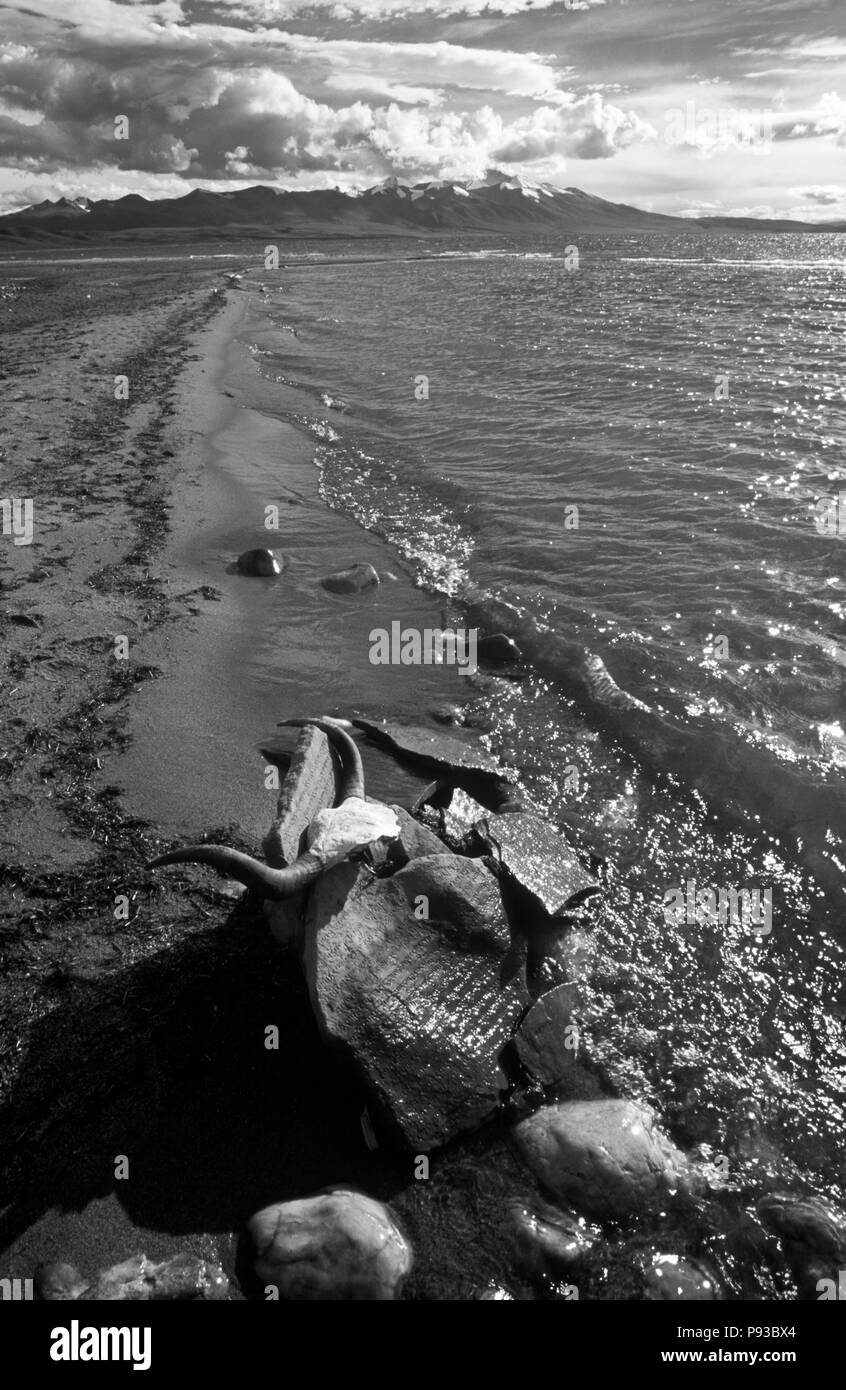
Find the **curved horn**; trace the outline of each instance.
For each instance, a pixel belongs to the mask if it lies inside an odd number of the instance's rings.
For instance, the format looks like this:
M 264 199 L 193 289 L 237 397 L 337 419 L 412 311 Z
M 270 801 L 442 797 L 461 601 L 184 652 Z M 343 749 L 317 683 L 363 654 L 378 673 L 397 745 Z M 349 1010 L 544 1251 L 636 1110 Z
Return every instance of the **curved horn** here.
M 280 726 L 302 727 L 308 725 L 313 725 L 326 733 L 338 753 L 342 768 L 342 778 L 339 796 L 341 802 L 351 798 L 365 799 L 365 783 L 363 765 L 359 748 L 341 722 L 325 717 L 311 719 L 281 721 Z
M 199 844 L 172 851 L 153 859 L 145 866 L 149 869 L 182 862 L 192 862 L 210 865 L 226 876 L 235 878 L 252 891 L 259 892 L 263 897 L 276 900 L 287 898 L 299 892 L 321 875 L 324 866 L 317 856 L 313 856 L 307 851 L 291 865 L 280 869 L 274 868 L 248 855 L 225 846 L 210 844 Z

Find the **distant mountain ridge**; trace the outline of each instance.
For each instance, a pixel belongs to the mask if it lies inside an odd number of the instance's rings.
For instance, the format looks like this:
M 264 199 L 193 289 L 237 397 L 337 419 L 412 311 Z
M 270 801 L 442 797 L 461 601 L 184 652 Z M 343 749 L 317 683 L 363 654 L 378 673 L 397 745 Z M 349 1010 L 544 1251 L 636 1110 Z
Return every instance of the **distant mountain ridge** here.
M 364 191 L 320 190 L 286 190 L 264 185 L 219 192 L 196 188 L 177 198 L 149 199 L 133 193 L 114 200 L 60 197 L 0 217 L 0 242 L 58 244 L 70 241 L 126 241 L 241 238 L 260 232 L 288 236 L 369 236 L 468 233 L 566 235 L 580 232 L 697 231 L 718 228 L 753 230 L 846 231 L 846 222 L 819 224 L 739 218 L 682 218 L 653 213 L 605 200 L 575 188 L 559 189 L 492 171 L 483 178 L 463 181 L 437 180 L 408 184 L 393 176 Z

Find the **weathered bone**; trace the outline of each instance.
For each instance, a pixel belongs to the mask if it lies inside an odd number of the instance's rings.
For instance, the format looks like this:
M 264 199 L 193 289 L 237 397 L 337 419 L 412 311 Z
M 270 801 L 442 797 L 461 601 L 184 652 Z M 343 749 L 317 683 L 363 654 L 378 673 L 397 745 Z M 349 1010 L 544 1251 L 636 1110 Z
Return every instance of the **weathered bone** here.
M 308 849 L 291 865 L 277 868 L 231 848 L 219 845 L 193 845 L 158 856 L 147 865 L 148 869 L 183 862 L 205 863 L 236 879 L 266 899 L 281 900 L 298 894 L 327 870 L 376 843 L 393 841 L 399 836 L 399 825 L 395 813 L 381 803 L 365 801 L 363 767 L 359 750 L 345 729 L 331 719 L 288 721 L 295 726 L 312 724 L 326 732 L 340 755 L 343 770 L 338 806 L 319 811 L 308 828 Z

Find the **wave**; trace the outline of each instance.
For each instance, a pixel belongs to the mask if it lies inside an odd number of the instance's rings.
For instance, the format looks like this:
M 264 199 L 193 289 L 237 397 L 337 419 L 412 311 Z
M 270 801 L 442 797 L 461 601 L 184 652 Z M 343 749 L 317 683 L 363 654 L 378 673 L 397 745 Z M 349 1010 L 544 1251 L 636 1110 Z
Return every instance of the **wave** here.
M 600 656 L 563 637 L 508 600 L 468 585 L 460 596 L 475 623 L 488 631 L 503 631 L 513 638 L 536 671 L 567 689 L 591 721 L 607 733 L 652 777 L 673 777 L 703 797 L 711 811 L 757 836 L 764 829 L 787 846 L 820 886 L 842 904 L 846 893 L 846 783 L 822 783 L 814 773 L 787 767 L 768 747 L 746 743 L 731 730 L 684 728 L 619 687 Z

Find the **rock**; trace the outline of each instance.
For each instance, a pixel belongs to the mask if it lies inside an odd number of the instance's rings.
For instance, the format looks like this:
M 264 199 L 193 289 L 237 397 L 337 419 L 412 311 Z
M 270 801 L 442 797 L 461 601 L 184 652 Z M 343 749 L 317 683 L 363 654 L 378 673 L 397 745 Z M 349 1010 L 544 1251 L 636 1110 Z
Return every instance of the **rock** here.
M 599 1100 L 569 1101 L 541 1109 L 515 1127 L 516 1144 L 531 1169 L 549 1191 L 586 1214 L 601 1219 L 622 1219 L 647 1210 L 665 1210 L 678 1196 L 686 1196 L 702 1186 L 683 1155 L 656 1126 L 652 1111 L 629 1100 L 608 1098 Z
M 228 1278 L 220 1267 L 187 1253 L 180 1253 L 157 1265 L 140 1254 L 104 1271 L 86 1295 L 86 1301 L 164 1301 L 169 1300 L 220 1301 L 228 1299 L 229 1285 Z
M 473 1291 L 470 1296 L 470 1301 L 515 1301 L 513 1295 L 503 1286 L 491 1282 L 483 1288 Z
M 479 660 L 492 664 L 502 665 L 515 663 L 522 660 L 522 654 L 516 643 L 504 633 L 497 633 L 480 638 L 477 643 L 477 655 Z
M 522 979 L 506 979 L 505 960 L 510 938 L 502 913 L 496 882 L 482 863 L 446 853 L 413 860 L 390 878 L 375 879 L 366 871 L 349 864 L 330 871 L 313 886 L 307 906 L 304 963 L 312 1003 L 322 1034 L 352 1061 L 368 1086 L 373 1114 L 383 1118 L 394 1137 L 415 1152 L 425 1152 L 475 1128 L 495 1112 L 507 1083 L 498 1058 L 528 1000 Z
M 458 852 L 479 855 L 484 848 L 473 828 L 480 820 L 484 820 L 488 813 L 484 807 L 461 788 L 457 788 L 453 791 L 449 804 L 442 812 L 441 819 L 444 837 L 448 844 Z
M 388 852 L 388 862 L 392 867 L 401 868 L 412 860 L 445 852 L 446 846 L 434 832 L 413 817 L 404 808 L 393 804 L 390 809 L 395 813 L 400 829 L 399 836 Z
M 602 1236 L 599 1229 L 574 1213 L 539 1204 L 532 1205 L 519 1200 L 511 1203 L 509 1210 L 509 1221 L 516 1259 L 532 1278 L 555 1278 L 568 1270 L 588 1253 Z
M 88 1283 L 77 1268 L 69 1264 L 61 1262 L 52 1262 L 38 1266 L 34 1278 L 35 1289 L 39 1298 L 44 1301 L 72 1301 L 78 1299 L 88 1289 Z
M 238 572 L 245 575 L 263 577 L 271 577 L 281 575 L 283 566 L 272 549 L 250 549 L 239 556 L 236 565 Z
M 468 949 L 505 955 L 511 944 L 511 936 L 503 916 L 496 880 L 480 863 L 446 852 L 441 844 L 437 853 L 416 859 L 396 876 L 396 883 L 401 884 L 407 900 L 412 907 L 422 897 L 426 898 L 429 921 L 439 923 L 448 928 L 450 939 L 462 941 Z
M 368 563 L 358 563 L 345 570 L 339 571 L 325 577 L 321 581 L 322 586 L 330 592 L 341 594 L 358 592 L 380 585 L 380 578 L 374 567 Z
M 421 726 L 403 725 L 385 721 L 377 723 L 354 718 L 353 723 L 379 746 L 387 750 L 400 761 L 437 776 L 439 781 L 451 786 L 462 787 L 489 809 L 499 810 L 519 802 L 518 789 L 508 781 L 505 769 L 480 744 L 467 742 L 455 736 Z
M 497 861 L 506 877 L 533 900 L 534 904 L 550 917 L 560 917 L 572 912 L 585 900 L 601 891 L 600 884 L 583 867 L 571 846 L 542 818 L 531 812 L 520 811 L 511 814 L 487 816 L 474 827 L 481 839 L 489 845 L 492 856 Z
M 837 1218 L 832 1210 L 818 1199 L 782 1193 L 764 1195 L 757 1203 L 758 1214 L 764 1225 L 783 1239 L 799 1245 L 831 1262 L 846 1261 L 846 1232 L 842 1221 Z
M 519 1058 L 530 1075 L 544 1086 L 554 1086 L 571 1077 L 577 1058 L 579 1039 L 578 1028 L 574 1031 L 573 1012 L 580 1000 L 580 989 L 575 983 L 566 983 L 557 986 L 537 1000 L 532 1006 L 516 1032 L 514 1041 Z
M 319 811 L 334 804 L 340 787 L 340 774 L 327 734 L 313 725 L 306 725 L 300 732 L 288 769 L 279 791 L 276 817 L 262 845 L 266 861 L 276 867 L 283 867 L 294 862 L 305 847 L 305 832 Z M 261 750 L 273 760 L 280 756 L 279 751 L 269 745 Z
M 412 1265 L 412 1251 L 388 1207 L 364 1195 L 353 1191 L 336 1190 L 305 1199 L 271 1205 L 255 1214 L 248 1223 L 248 1230 L 256 1250 L 255 1272 L 266 1286 L 274 1286 L 282 1300 L 395 1300 Z
M 843 1277 L 841 1272 L 846 1266 L 846 1223 L 820 1200 L 788 1193 L 777 1193 L 763 1196 L 757 1204 L 758 1215 L 763 1225 L 781 1239 L 786 1261 L 797 1283 L 800 1299 L 816 1299 L 822 1291 L 821 1280 L 829 1281 L 834 1297 L 839 1297 Z
M 301 730 L 278 795 L 276 817 L 263 842 L 265 861 L 279 869 L 294 862 L 306 845 L 306 831 L 319 811 L 333 805 L 340 787 L 340 770 L 326 733 L 311 724 Z M 290 947 L 299 941 L 302 928 L 302 895 L 278 902 L 265 901 L 263 910 L 273 936 L 279 945 Z M 279 752 L 268 747 L 261 750 L 274 762 Z
M 645 1276 L 645 1298 L 650 1301 L 714 1301 L 720 1297 L 716 1283 L 708 1273 L 692 1260 L 677 1255 L 655 1254 Z
M 456 705 L 439 705 L 432 708 L 430 711 L 432 717 L 437 722 L 444 725 L 461 725 L 463 722 L 463 715 L 461 707 Z

